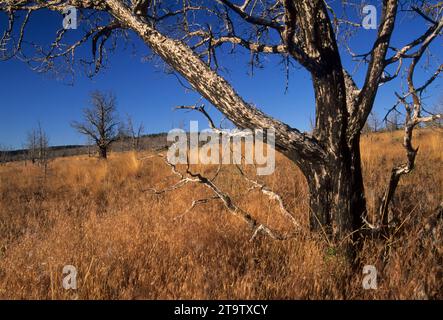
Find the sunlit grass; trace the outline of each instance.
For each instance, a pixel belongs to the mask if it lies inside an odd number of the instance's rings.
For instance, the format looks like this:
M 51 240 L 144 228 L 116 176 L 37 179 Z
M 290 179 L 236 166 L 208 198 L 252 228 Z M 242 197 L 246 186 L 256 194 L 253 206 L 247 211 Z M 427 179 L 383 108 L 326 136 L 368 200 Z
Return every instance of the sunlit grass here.
M 145 190 L 153 187 L 160 189 L 172 185 L 178 179 L 159 157 L 148 157 L 150 153 L 112 153 L 108 162 L 85 156 L 54 159 L 46 176 L 39 168 L 28 163 L 10 163 L 0 167 L 0 298 L 53 299 L 210 299 L 313 298 L 328 299 L 379 298 L 443 298 L 442 277 L 442 222 L 436 234 L 426 233 L 426 220 L 443 198 L 442 189 L 443 131 L 420 130 L 414 143 L 420 147 L 416 169 L 402 180 L 395 201 L 395 211 L 402 224 L 391 247 L 390 260 L 382 271 L 382 258 L 385 247 L 383 241 L 367 240 L 361 255 L 362 263 L 379 266 L 378 290 L 366 291 L 361 287 L 362 273 L 350 269 L 320 237 L 299 237 L 286 241 L 274 241 L 263 237 L 250 242 L 251 232 L 243 222 L 227 212 L 219 201 L 208 202 L 177 218 L 190 207 L 191 202 L 211 195 L 205 186 L 191 184 L 170 193 L 155 195 Z M 363 137 L 362 157 L 369 214 L 372 218 L 377 198 L 385 188 L 392 166 L 405 159 L 400 132 L 378 133 Z M 234 166 L 225 166 L 215 182 L 242 207 L 261 221 L 281 230 L 289 230 L 291 224 L 280 212 L 277 205 L 257 191 L 248 191 L 248 183 L 237 174 Z M 275 191 L 282 195 L 288 208 L 304 226 L 308 223 L 308 198 L 305 181 L 297 168 L 284 157 L 277 154 L 276 173 L 262 179 Z M 78 290 L 67 291 L 62 287 L 63 265 L 76 265 L 78 272 Z M 210 175 L 217 167 L 197 165 L 191 169 Z M 249 168 L 248 174 L 252 176 L 256 170 Z

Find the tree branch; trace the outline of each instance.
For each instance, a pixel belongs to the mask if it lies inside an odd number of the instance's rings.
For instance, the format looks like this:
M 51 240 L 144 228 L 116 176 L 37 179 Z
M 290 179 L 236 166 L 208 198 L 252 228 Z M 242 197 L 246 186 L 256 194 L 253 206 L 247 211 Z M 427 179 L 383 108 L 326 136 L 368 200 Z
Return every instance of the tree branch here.
M 240 128 L 274 128 L 276 133 L 276 148 L 301 165 L 304 160 L 319 161 L 325 153 L 313 138 L 281 122 L 266 115 L 243 100 L 226 80 L 209 68 L 187 45 L 180 41 L 171 39 L 145 23 L 137 17 L 125 6 L 119 0 L 109 0 L 108 4 L 114 17 L 122 23 L 136 31 L 149 47 L 175 70 L 183 76 L 190 84 L 234 123 Z
M 378 35 L 371 52 L 371 60 L 370 60 L 364 84 L 359 94 L 357 104 L 356 102 L 355 107 L 350 116 L 351 119 L 348 131 L 348 139 L 351 139 L 360 132 L 363 127 L 372 108 L 378 88 L 379 84 L 382 79 L 383 72 L 385 68 L 385 59 L 389 46 L 392 33 L 394 28 L 397 12 L 398 0 L 383 0 L 383 10 L 382 21 L 379 27 Z

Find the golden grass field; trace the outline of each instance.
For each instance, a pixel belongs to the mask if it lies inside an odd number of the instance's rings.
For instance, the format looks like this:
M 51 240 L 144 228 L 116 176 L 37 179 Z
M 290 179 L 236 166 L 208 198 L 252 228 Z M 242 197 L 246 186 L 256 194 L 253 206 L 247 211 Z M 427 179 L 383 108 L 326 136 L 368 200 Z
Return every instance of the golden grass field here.
M 108 162 L 83 156 L 51 160 L 46 177 L 39 166 L 17 162 L 0 166 L 0 298 L 5 299 L 383 299 L 443 299 L 443 223 L 440 219 L 436 227 L 430 228 L 427 222 L 443 198 L 443 131 L 421 130 L 416 133 L 415 145 L 420 145 L 415 171 L 403 178 L 396 194 L 394 212 L 400 223 L 395 234 L 388 243 L 375 239 L 367 239 L 360 255 L 362 263 L 375 265 L 378 270 L 378 290 L 362 289 L 362 271 L 351 269 L 320 236 L 303 235 L 286 241 L 276 241 L 262 236 L 250 241 L 252 232 L 243 221 L 229 213 L 218 200 L 203 204 L 182 216 L 193 200 L 211 195 L 203 185 L 189 184 L 178 190 L 158 195 L 148 192 L 148 188 L 162 189 L 176 182 L 177 178 L 159 157 L 149 157 L 149 153 L 112 153 Z M 403 162 L 405 157 L 401 144 L 403 132 L 371 134 L 362 138 L 362 157 L 369 217 L 373 214 L 376 201 L 384 189 L 393 164 Z M 281 230 L 288 230 L 290 223 L 279 211 L 277 204 L 258 191 L 248 191 L 248 183 L 235 171 L 235 167 L 226 165 L 215 181 L 223 190 L 232 195 L 237 204 L 251 213 L 261 221 Z M 264 178 L 267 185 L 282 196 L 287 207 L 306 228 L 308 220 L 307 188 L 303 177 L 296 167 L 278 153 L 275 174 Z M 75 265 L 78 271 L 78 290 L 65 290 L 62 285 L 63 265 Z M 209 174 L 215 168 L 198 166 L 192 169 Z M 382 257 L 389 247 L 389 260 L 384 265 Z

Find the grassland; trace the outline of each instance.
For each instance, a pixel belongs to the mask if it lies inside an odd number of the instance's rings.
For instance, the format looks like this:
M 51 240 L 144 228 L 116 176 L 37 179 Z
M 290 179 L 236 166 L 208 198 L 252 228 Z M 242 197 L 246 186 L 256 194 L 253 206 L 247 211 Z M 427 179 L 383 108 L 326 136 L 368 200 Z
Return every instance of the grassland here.
M 420 146 L 416 169 L 401 181 L 394 203 L 393 211 L 399 226 L 389 242 L 374 238 L 366 240 L 360 254 L 361 262 L 375 265 L 378 270 L 378 290 L 362 290 L 362 272 L 350 269 L 321 236 L 302 235 L 286 241 L 275 241 L 262 236 L 250 242 L 251 232 L 245 224 L 226 210 L 220 202 L 212 201 L 198 206 L 184 214 L 194 200 L 211 196 L 203 185 L 190 184 L 180 189 L 160 194 L 149 193 L 149 188 L 162 189 L 176 182 L 177 178 L 162 160 L 147 153 L 113 153 L 108 161 L 82 156 L 55 159 L 50 163 L 46 176 L 42 169 L 29 163 L 15 162 L 0 166 L 0 298 L 7 299 L 323 299 L 432 299 L 443 299 L 443 221 L 434 219 L 435 209 L 443 199 L 443 131 L 422 130 L 417 132 L 415 143 Z M 385 188 L 392 165 L 404 161 L 404 152 L 401 146 L 401 132 L 372 134 L 362 139 L 362 158 L 369 215 L 372 219 L 377 199 Z M 276 203 L 257 191 L 248 191 L 249 184 L 230 166 L 224 166 L 215 182 L 234 199 L 238 205 L 252 213 L 257 219 L 283 231 L 289 230 L 290 223 L 280 212 Z M 282 196 L 287 207 L 307 229 L 308 208 L 306 183 L 298 169 L 283 156 L 277 154 L 276 173 L 263 179 L 267 185 Z M 78 289 L 66 291 L 62 286 L 63 265 L 75 265 L 78 271 Z M 194 169 L 209 175 L 216 168 L 197 165 Z M 389 260 L 383 260 L 388 252 Z

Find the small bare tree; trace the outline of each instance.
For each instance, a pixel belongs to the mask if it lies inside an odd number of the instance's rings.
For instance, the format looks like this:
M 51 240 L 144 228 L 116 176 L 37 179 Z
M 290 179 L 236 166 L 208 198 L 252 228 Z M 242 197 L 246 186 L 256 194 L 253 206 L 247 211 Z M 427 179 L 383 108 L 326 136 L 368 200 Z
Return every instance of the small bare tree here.
M 400 124 L 399 113 L 397 112 L 392 112 L 389 116 L 385 118 L 386 128 L 389 131 L 395 131 L 399 129 L 400 129 Z
M 27 135 L 26 147 L 28 156 L 28 160 L 30 160 L 33 164 L 36 162 L 37 154 L 37 133 L 35 129 L 29 131 Z
M 437 78 L 443 72 L 443 64 L 440 64 L 432 75 L 424 82 L 418 85 L 414 77 L 417 66 L 427 50 L 432 39 L 437 36 L 434 32 L 426 36 L 421 46 L 413 55 L 406 73 L 407 90 L 402 93 L 395 93 L 398 99 L 395 105 L 389 111 L 385 119 L 393 112 L 400 113 L 397 109 L 398 106 L 403 105 L 405 114 L 403 144 L 406 154 L 406 162 L 395 166 L 392 170 L 389 182 L 379 207 L 379 220 L 383 227 L 387 227 L 393 218 L 389 213 L 389 207 L 402 176 L 408 174 L 414 169 L 416 158 L 419 148 L 413 146 L 413 133 L 414 129 L 422 124 L 435 122 L 441 120 L 443 116 L 442 114 L 434 114 L 426 111 L 423 107 L 422 95 L 426 90 Z M 439 22 L 443 26 L 443 16 Z
M 131 116 L 127 114 L 127 130 L 129 135 L 131 139 L 132 149 L 137 152 L 140 148 L 140 141 L 143 134 L 144 128 L 143 122 L 139 122 L 141 123 L 136 127 L 135 127 Z
M 10 148 L 6 146 L 0 145 L 0 164 L 7 163 L 9 161 L 10 161 L 11 156 L 10 155 L 11 148 Z
M 376 132 L 378 132 L 379 131 L 381 126 L 380 121 L 377 115 L 373 110 L 372 112 L 370 112 L 368 120 L 368 124 L 371 131 Z
M 37 133 L 37 143 L 38 141 L 37 150 L 37 154 L 40 167 L 41 166 L 45 168 L 45 173 L 49 159 L 49 139 L 46 133 L 43 129 L 40 123 L 38 124 Z
M 80 133 L 92 138 L 99 150 L 99 154 L 100 158 L 105 159 L 107 158 L 108 150 L 111 143 L 115 141 L 117 136 L 116 132 L 116 128 L 118 124 L 116 113 L 116 97 L 111 93 L 106 94 L 95 90 L 91 95 L 91 107 L 83 109 L 84 122 L 79 122 L 75 121 L 70 125 Z
M 431 115 L 443 114 L 443 94 L 440 98 L 429 113 Z M 427 124 L 428 127 L 441 128 L 443 128 L 443 118 L 440 118 L 436 120 Z
M 27 150 L 28 158 L 34 164 L 35 162 L 46 169 L 49 158 L 49 154 L 48 150 L 49 144 L 49 139 L 46 133 L 39 122 L 37 127 L 28 132 L 26 146 Z
M 91 157 L 92 156 L 92 152 L 91 150 L 94 144 L 94 143 L 91 137 L 89 135 L 87 138 L 87 145 L 88 157 Z

